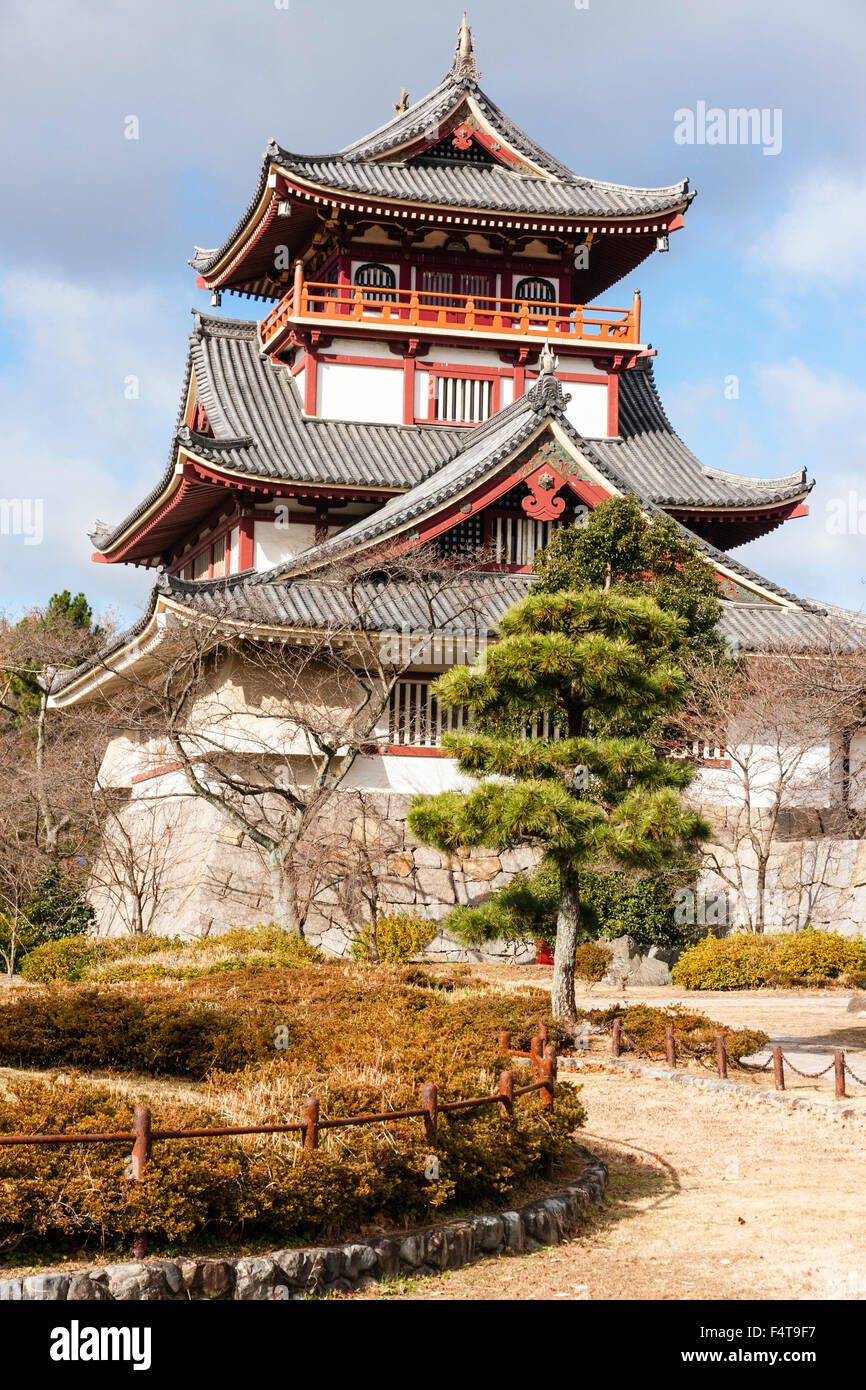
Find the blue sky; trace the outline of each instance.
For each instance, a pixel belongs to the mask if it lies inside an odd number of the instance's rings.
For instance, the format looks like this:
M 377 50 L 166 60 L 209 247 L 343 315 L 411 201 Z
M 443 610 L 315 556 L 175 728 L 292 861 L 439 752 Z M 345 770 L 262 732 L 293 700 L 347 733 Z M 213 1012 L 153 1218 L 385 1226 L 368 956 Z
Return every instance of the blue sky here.
M 44 499 L 44 540 L 29 546 L 21 535 L 0 535 L 0 607 L 11 613 L 66 586 L 133 619 L 146 600 L 151 582 L 144 571 L 91 564 L 87 532 L 94 520 L 117 521 L 152 487 L 165 466 L 181 383 L 191 307 L 208 306 L 186 262 L 194 245 L 215 246 L 235 223 L 251 195 L 268 137 L 304 153 L 333 150 L 387 120 L 403 85 L 415 100 L 436 85 L 450 64 L 460 14 L 411 0 L 182 0 L 4 0 L 0 100 L 5 195 L 0 241 L 0 497 Z M 635 285 L 643 292 L 643 335 L 658 349 L 657 374 L 673 425 L 706 464 L 766 477 L 806 467 L 817 480 L 809 516 L 734 554 L 799 593 L 866 610 L 866 394 L 860 371 L 866 232 L 866 86 L 862 78 L 866 9 L 860 0 L 728 0 L 723 6 L 680 0 L 546 0 L 476 0 L 469 12 L 484 89 L 524 128 L 580 174 L 643 185 L 662 185 L 688 175 L 699 194 L 672 245 L 603 298 L 625 306 Z M 782 147 L 774 156 L 753 145 L 682 145 L 675 142 L 675 111 L 706 105 L 782 111 Z M 828 505 L 853 493 L 852 523 L 841 536 L 827 527 Z M 252 302 L 223 298 L 226 316 L 256 317 Z M 137 116 L 140 139 L 124 139 L 124 122 Z M 124 395 L 130 376 L 139 378 L 138 399 Z M 724 383 L 735 375 L 739 396 L 727 400 Z

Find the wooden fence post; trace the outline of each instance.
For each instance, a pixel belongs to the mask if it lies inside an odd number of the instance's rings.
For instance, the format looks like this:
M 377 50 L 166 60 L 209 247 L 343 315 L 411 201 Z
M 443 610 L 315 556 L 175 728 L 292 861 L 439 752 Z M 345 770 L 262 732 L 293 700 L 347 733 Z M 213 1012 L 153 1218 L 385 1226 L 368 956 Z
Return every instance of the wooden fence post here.
M 621 1045 L 622 1023 L 622 1019 L 618 1017 L 613 1020 L 611 1036 L 611 1056 L 617 1059 L 621 1054 Z
M 545 1083 L 545 1087 L 541 1092 L 542 1108 L 549 1111 L 553 1111 L 554 1103 L 554 1085 L 557 1073 L 557 1066 L 556 1049 L 554 1045 L 548 1044 L 545 1049 L 541 1065 L 542 1077 Z
M 432 1148 L 437 1147 L 438 1109 L 437 1088 L 434 1082 L 423 1083 L 421 1095 L 421 1105 L 424 1112 L 423 1121 L 424 1119 L 425 1138 Z
M 780 1092 L 785 1090 L 783 1055 L 781 1046 L 773 1046 L 772 1051 L 775 1089 Z
M 318 1096 L 311 1096 L 306 1099 L 302 1106 L 302 1122 L 304 1126 L 303 1137 L 303 1155 L 306 1159 L 318 1147 L 320 1102 Z
M 842 1099 L 846 1097 L 845 1051 L 835 1051 L 834 1059 L 835 1095 L 837 1099 Z
M 667 1024 L 665 1032 L 666 1058 L 668 1067 L 672 1068 L 676 1068 L 676 1045 L 673 1024 Z
M 530 1044 L 530 1063 L 532 1079 L 536 1081 L 540 1079 L 540 1065 L 541 1061 L 540 1052 L 540 1039 L 537 1037 L 532 1037 Z
M 514 1079 L 512 1071 L 503 1071 L 500 1075 L 500 1094 L 502 1098 L 500 1102 L 500 1111 L 502 1118 L 508 1118 L 513 1114 L 514 1096 Z
M 499 1033 L 499 1046 L 502 1051 L 511 1051 L 511 1034 L 507 1030 Z
M 131 1176 L 134 1181 L 139 1181 L 143 1179 L 146 1165 L 151 1153 L 152 1142 L 151 1138 L 152 1120 L 150 1107 L 144 1106 L 135 1106 L 133 1118 L 133 1131 L 134 1137 L 131 1161 Z
M 152 1125 L 151 1109 L 147 1106 L 136 1105 L 134 1109 L 133 1120 L 133 1144 L 131 1158 L 131 1177 L 134 1182 L 141 1182 L 144 1178 L 146 1166 L 151 1153 L 152 1143 L 151 1135 Z M 132 1258 L 142 1260 L 147 1254 L 147 1237 L 142 1231 L 133 1236 L 131 1247 Z
M 538 1026 L 538 1037 L 542 1045 L 542 1053 L 548 1041 L 548 1029 L 545 1023 L 541 1022 Z
M 727 1079 L 727 1057 L 724 1031 L 720 1031 L 716 1033 L 716 1055 L 718 1076 L 723 1079 Z

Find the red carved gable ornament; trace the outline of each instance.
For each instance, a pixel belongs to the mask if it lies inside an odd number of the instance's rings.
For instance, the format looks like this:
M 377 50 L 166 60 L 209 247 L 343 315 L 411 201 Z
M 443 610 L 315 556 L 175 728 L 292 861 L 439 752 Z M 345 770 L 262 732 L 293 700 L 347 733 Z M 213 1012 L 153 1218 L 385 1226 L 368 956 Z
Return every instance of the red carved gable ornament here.
M 529 517 L 544 522 L 560 517 L 565 508 L 565 498 L 557 495 L 568 480 L 546 461 L 524 480 L 532 495 L 523 499 L 522 506 Z
M 469 128 L 465 124 L 458 127 L 455 131 L 452 140 L 452 145 L 456 148 L 462 150 L 468 150 L 472 144 L 472 134 Z

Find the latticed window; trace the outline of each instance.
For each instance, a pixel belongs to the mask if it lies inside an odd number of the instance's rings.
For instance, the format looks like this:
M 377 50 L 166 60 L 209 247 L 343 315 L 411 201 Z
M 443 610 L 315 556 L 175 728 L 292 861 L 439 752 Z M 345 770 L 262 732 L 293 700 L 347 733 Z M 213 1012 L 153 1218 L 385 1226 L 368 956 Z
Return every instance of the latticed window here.
M 438 537 L 438 552 L 443 556 L 458 556 L 462 554 L 473 556 L 482 550 L 484 541 L 484 525 L 482 516 L 478 514 L 467 518 Z
M 514 297 L 518 300 L 527 301 L 534 304 L 556 303 L 556 290 L 554 285 L 550 280 L 539 277 L 529 277 L 523 279 L 517 284 Z
M 561 521 L 539 521 L 526 517 L 492 517 L 491 544 L 491 558 L 496 564 L 531 565 L 537 550 L 548 544 L 553 531 L 561 525 Z
M 457 274 L 449 270 L 431 269 L 422 269 L 420 279 L 420 290 L 424 292 L 421 303 L 422 308 L 439 307 L 458 307 L 454 296 L 478 297 L 485 299 L 491 297 L 491 276 L 483 272 L 462 271 Z M 482 303 L 480 307 L 490 309 L 489 305 Z
M 432 418 L 438 422 L 458 424 L 478 424 L 490 418 L 494 383 L 488 379 L 433 376 L 432 381 L 432 401 L 433 411 Z
M 367 263 L 357 268 L 354 277 L 355 286 L 374 289 L 378 292 L 373 297 L 383 302 L 393 302 L 397 296 L 387 292 L 396 290 L 396 276 L 394 271 L 391 267 L 378 263 Z
M 444 710 L 432 694 L 432 680 L 404 680 L 397 683 L 391 695 L 389 711 L 389 742 L 393 745 L 420 746 L 435 746 L 439 744 L 442 734 L 462 729 L 466 721 L 466 713 L 462 707 Z
M 400 680 L 392 691 L 389 709 L 389 743 L 394 746 L 439 746 L 443 734 L 462 730 L 470 726 L 469 712 L 463 706 L 444 710 L 432 694 L 433 679 Z M 561 737 L 552 715 L 547 715 L 527 726 L 524 732 L 527 738 L 542 738 L 554 741 Z

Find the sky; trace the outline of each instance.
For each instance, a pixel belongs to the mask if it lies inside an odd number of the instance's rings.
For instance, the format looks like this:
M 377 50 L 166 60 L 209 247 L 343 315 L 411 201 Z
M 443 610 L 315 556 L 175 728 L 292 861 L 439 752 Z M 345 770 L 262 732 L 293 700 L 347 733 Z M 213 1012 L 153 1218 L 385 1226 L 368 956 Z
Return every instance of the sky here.
M 305 154 L 332 151 L 387 121 L 403 86 L 415 101 L 435 86 L 450 66 L 461 12 L 410 0 L 146 0 L 4 0 L 0 12 L 0 137 L 4 175 L 0 222 L 0 610 L 12 615 L 64 588 L 85 591 L 94 607 L 133 620 L 146 604 L 153 576 L 128 566 L 92 564 L 88 533 L 95 521 L 118 522 L 152 488 L 165 467 L 179 401 L 192 308 L 210 307 L 187 262 L 195 246 L 219 245 L 250 201 L 268 138 Z M 706 465 L 771 478 L 806 467 L 816 482 L 808 516 L 733 552 L 740 560 L 801 595 L 866 612 L 866 391 L 860 371 L 866 244 L 866 7 L 861 0 L 700 0 L 474 0 L 469 11 L 482 88 L 535 139 L 580 174 L 642 186 L 665 186 L 687 175 L 699 194 L 671 245 L 602 297 L 605 304 L 628 306 L 634 287 L 643 293 L 643 337 L 657 349 L 656 378 L 674 427 Z M 764 138 L 739 144 L 727 123 L 709 129 L 699 113 L 742 107 L 766 112 Z M 222 297 L 226 317 L 261 317 L 253 301 Z

